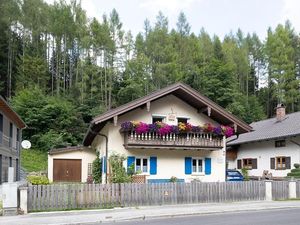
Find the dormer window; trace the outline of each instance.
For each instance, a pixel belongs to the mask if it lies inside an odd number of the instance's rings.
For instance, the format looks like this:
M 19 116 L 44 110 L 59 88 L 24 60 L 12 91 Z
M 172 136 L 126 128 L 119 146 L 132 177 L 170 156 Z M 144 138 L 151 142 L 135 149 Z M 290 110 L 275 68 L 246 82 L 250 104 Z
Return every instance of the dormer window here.
M 281 147 L 285 147 L 286 145 L 286 141 L 284 140 L 278 140 L 276 141 L 275 142 L 275 146 L 276 148 Z
M 189 119 L 190 118 L 184 117 L 177 117 L 177 122 L 180 123 L 187 123 Z
M 152 123 L 160 122 L 164 122 L 164 121 L 166 117 L 167 116 L 161 115 L 152 115 Z

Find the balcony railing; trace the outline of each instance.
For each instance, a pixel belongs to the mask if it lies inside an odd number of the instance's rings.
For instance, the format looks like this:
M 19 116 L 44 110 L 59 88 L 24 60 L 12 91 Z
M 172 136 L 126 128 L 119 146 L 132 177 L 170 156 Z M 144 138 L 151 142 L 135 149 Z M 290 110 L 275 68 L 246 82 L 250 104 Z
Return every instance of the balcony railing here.
M 221 137 L 215 137 L 211 134 L 207 133 L 197 133 L 175 134 L 169 134 L 160 136 L 156 133 L 151 132 L 143 134 L 137 134 L 133 131 L 131 132 L 124 132 L 124 144 L 125 148 L 129 149 L 136 148 L 145 148 L 149 149 L 150 148 L 155 149 L 159 148 L 176 149 L 202 149 L 215 150 L 219 149 L 223 147 L 223 141 Z

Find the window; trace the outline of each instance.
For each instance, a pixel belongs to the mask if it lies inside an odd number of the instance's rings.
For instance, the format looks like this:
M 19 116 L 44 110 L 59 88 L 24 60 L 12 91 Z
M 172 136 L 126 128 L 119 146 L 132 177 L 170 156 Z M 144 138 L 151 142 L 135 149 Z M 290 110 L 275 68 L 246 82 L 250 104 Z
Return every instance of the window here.
M 203 159 L 197 159 L 193 158 L 192 161 L 192 173 L 203 173 L 204 171 L 203 164 L 204 166 L 203 162 Z
M 276 169 L 281 170 L 279 169 L 284 169 L 282 170 L 286 169 L 286 157 L 276 157 Z
M 252 169 L 252 159 L 250 158 L 248 159 L 243 159 L 243 168 L 250 169 Z
M 246 158 L 242 159 L 238 159 L 237 162 L 237 168 L 240 169 L 244 168 L 247 169 L 257 169 L 257 159 L 255 158 Z
M 88 163 L 88 176 L 92 175 L 92 163 Z
M 189 119 L 190 118 L 182 117 L 177 117 L 177 122 L 180 123 L 187 123 Z
M 139 173 L 148 173 L 149 171 L 148 158 L 136 158 L 135 167 L 135 171 Z
M 3 135 L 3 116 L 4 115 L 0 114 L 0 143 L 2 143 Z
M 12 167 L 12 157 L 9 157 L 9 167 Z
M 275 142 L 275 147 L 285 147 L 286 145 L 286 141 L 284 140 L 278 140 L 276 141 Z
M 153 116 L 152 119 L 152 123 L 160 122 L 164 122 L 163 121 L 165 117 L 163 116 Z
M 19 161 L 20 160 L 16 159 L 16 166 L 15 170 L 16 174 L 16 179 L 17 181 L 20 180 L 19 175 Z
M 9 147 L 12 147 L 12 143 L 13 133 L 13 125 L 14 124 L 10 123 L 9 134 Z
M 19 128 L 17 128 L 16 137 L 16 146 L 17 150 L 19 150 L 20 142 L 20 132 Z
M 283 170 L 287 169 L 291 169 L 291 157 L 281 156 L 276 156 L 278 157 L 270 158 L 270 169 Z

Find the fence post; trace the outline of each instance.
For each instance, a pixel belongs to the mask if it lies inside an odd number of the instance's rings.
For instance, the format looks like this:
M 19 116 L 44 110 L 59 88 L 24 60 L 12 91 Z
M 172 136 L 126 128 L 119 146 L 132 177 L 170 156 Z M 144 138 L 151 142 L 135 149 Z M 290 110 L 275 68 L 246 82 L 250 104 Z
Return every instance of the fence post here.
M 296 195 L 296 181 L 289 181 L 289 197 L 290 199 L 298 197 Z
M 266 201 L 272 201 L 272 181 L 265 181 L 265 188 L 266 194 L 265 192 Z
M 22 210 L 24 214 L 27 214 L 28 212 L 28 187 L 19 187 L 20 193 L 20 210 Z

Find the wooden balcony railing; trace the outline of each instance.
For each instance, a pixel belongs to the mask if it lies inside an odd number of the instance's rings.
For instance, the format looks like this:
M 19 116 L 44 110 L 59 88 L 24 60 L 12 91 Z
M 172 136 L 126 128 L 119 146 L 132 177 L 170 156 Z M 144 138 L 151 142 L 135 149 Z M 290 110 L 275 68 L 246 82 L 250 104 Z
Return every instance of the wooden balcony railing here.
M 179 149 L 200 149 L 217 150 L 223 147 L 223 139 L 220 137 L 215 137 L 211 134 L 207 133 L 198 133 L 174 134 L 169 134 L 160 136 L 156 133 L 151 132 L 143 134 L 137 134 L 134 132 L 124 132 L 124 146 L 128 149 L 137 148 L 158 149 L 156 148 Z

